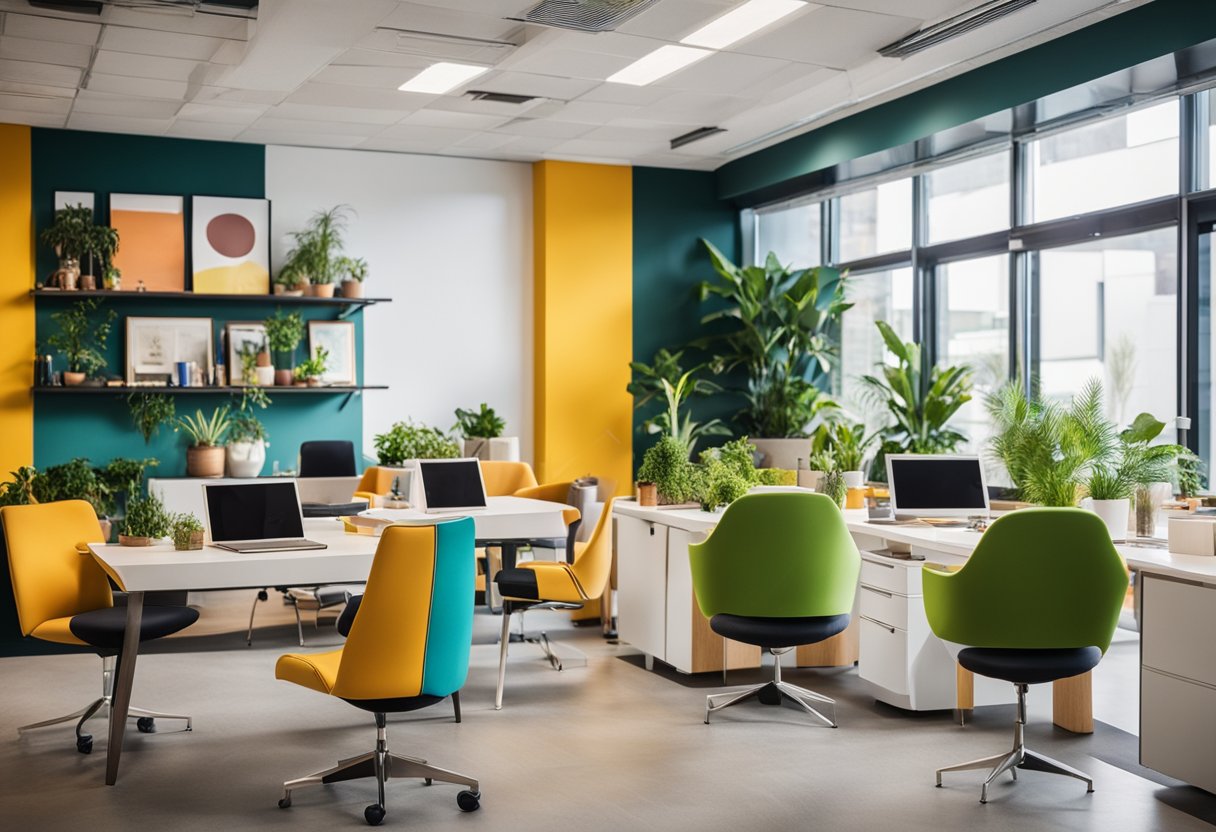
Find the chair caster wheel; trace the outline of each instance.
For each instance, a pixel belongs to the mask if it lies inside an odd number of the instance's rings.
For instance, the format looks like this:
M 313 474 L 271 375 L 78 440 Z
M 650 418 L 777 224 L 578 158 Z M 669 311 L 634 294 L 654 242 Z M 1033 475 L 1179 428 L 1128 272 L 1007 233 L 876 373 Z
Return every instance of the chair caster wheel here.
M 434 783 L 433 782 L 432 778 L 426 778 L 425 777 L 424 782 L 426 786 L 430 786 Z
M 480 809 L 480 792 L 469 790 L 463 790 L 457 794 L 457 803 L 459 808 L 465 812 L 472 812 Z
M 377 804 L 373 804 L 366 807 L 364 813 L 366 822 L 370 825 L 376 826 L 381 824 L 386 814 L 385 809 Z
M 91 735 L 79 735 L 77 738 L 76 745 L 77 751 L 83 754 L 90 754 L 93 749 L 93 739 Z
M 141 733 L 154 733 L 156 729 L 154 718 L 148 717 L 141 717 L 136 721 L 137 730 Z
M 260 590 L 257 594 L 258 600 L 263 602 L 268 601 L 269 596 L 267 590 Z
M 285 809 L 291 807 L 291 799 L 289 796 L 279 799 L 278 804 L 279 809 Z

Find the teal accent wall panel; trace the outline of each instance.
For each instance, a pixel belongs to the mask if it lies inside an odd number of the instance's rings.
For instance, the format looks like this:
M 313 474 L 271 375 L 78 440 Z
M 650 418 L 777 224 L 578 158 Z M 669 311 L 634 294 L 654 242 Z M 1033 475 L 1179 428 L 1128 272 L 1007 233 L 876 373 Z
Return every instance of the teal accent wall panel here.
M 712 172 L 635 167 L 633 173 L 633 360 L 649 361 L 660 347 L 679 348 L 705 333 L 699 322 L 705 310 L 694 293 L 700 282 L 715 276 L 701 239 L 706 238 L 736 262 L 742 256 L 738 213 L 730 204 L 720 201 L 715 194 L 715 178 Z M 698 417 L 731 419 L 738 403 L 729 396 L 719 396 L 695 409 Z M 635 465 L 654 440 L 636 431 L 648 413 L 634 411 L 634 453 Z
M 1216 3 L 1193 0 L 1157 0 L 926 88 L 727 163 L 716 171 L 719 197 L 753 205 L 798 191 L 797 179 L 836 164 L 923 138 L 936 132 L 1012 107 L 1216 37 Z

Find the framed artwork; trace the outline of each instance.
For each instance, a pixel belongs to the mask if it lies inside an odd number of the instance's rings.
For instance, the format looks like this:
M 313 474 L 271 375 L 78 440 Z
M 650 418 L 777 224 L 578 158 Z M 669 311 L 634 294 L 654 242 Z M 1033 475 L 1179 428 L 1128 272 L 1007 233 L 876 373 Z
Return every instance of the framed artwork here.
M 120 245 L 113 262 L 122 271 L 122 290 L 137 290 L 141 285 L 145 291 L 183 292 L 185 287 L 185 255 L 184 198 L 180 196 L 165 196 L 110 194 L 110 225 L 119 232 Z
M 68 207 L 74 207 L 78 205 L 82 205 L 90 209 L 94 209 L 95 199 L 95 195 L 91 192 L 82 192 L 56 191 L 54 195 L 54 210 L 58 211 Z
M 170 379 L 176 378 L 176 363 L 183 361 L 197 363 L 205 378 L 211 378 L 213 371 L 213 323 L 211 318 L 197 317 L 132 317 L 126 317 L 126 367 L 125 380 L 127 385 L 167 385 Z
M 345 386 L 357 385 L 355 338 L 355 323 L 348 321 L 308 321 L 309 343 L 309 358 L 314 355 L 318 347 L 324 348 L 328 353 L 326 371 L 320 378 L 322 384 Z
M 270 293 L 269 201 L 264 199 L 194 196 L 192 203 L 191 238 L 192 264 L 192 292 L 208 294 L 244 294 L 265 295 Z
M 240 387 L 254 385 L 254 380 L 244 378 L 241 352 L 251 350 L 255 353 L 261 351 L 266 342 L 266 332 L 264 324 L 258 320 L 250 322 L 230 322 L 226 325 L 225 336 L 228 352 L 227 357 L 230 385 Z

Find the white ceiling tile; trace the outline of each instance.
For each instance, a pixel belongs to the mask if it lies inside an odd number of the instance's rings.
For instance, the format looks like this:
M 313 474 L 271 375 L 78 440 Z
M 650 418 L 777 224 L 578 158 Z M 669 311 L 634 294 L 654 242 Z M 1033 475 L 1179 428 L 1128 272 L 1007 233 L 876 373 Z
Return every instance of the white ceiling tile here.
M 740 91 L 776 74 L 789 65 L 787 61 L 728 52 L 718 52 L 656 82 L 658 87 L 719 94 L 736 94 Z
M 158 119 L 114 116 L 94 113 L 74 112 L 67 119 L 67 127 L 71 129 L 110 132 L 132 133 L 146 135 L 164 135 L 173 123 L 171 118 Z
M 510 67 L 513 70 L 563 77 L 586 79 L 601 81 L 628 65 L 633 59 L 627 57 L 585 52 L 574 49 L 554 49 L 535 53 L 518 60 L 511 60 Z
M 287 133 L 304 135 L 321 134 L 334 134 L 369 137 L 377 134 L 385 127 L 380 124 L 370 124 L 297 119 L 286 119 L 265 115 L 253 123 L 249 128 L 256 131 L 283 134 Z
M 933 20 L 960 12 L 969 7 L 976 6 L 975 0 L 816 0 L 819 4 L 824 5 L 929 20 Z
M 579 97 L 579 101 L 587 102 L 617 104 L 626 104 L 642 106 L 654 103 L 669 95 L 669 91 L 655 86 L 639 86 L 603 83 Z
M 286 97 L 286 101 L 299 104 L 339 107 L 346 106 L 365 109 L 414 110 L 431 104 L 436 100 L 435 96 L 403 92 L 396 89 L 377 89 L 311 82 L 307 82 Z
M 601 103 L 578 100 L 565 105 L 550 118 L 559 121 L 565 121 L 596 125 L 605 123 L 615 118 L 628 117 L 635 114 L 640 108 L 636 105 Z
M 483 151 L 495 150 L 511 143 L 516 140 L 516 136 L 506 134 L 483 132 L 472 135 L 459 143 L 459 147 L 465 147 Z
M 413 3 L 402 3 L 395 11 L 380 21 L 380 27 L 392 28 L 488 40 L 503 40 L 522 26 L 518 21 L 505 20 L 502 15 L 472 13 L 453 8 L 444 8 Z
M 620 32 L 673 41 L 678 41 L 726 11 L 733 5 L 737 5 L 740 0 L 665 0 L 656 4 L 619 27 Z
M 593 80 L 557 77 L 514 71 L 500 71 L 476 79 L 471 86 L 477 89 L 519 95 L 526 95 L 564 100 L 571 100 L 593 89 L 599 83 Z
M 108 116 L 129 117 L 144 119 L 169 119 L 176 116 L 182 105 L 179 101 L 160 100 L 113 95 L 84 90 L 77 95 L 73 108 L 73 113 L 85 113 Z
M 222 40 L 214 53 L 210 56 L 210 63 L 228 66 L 237 65 L 243 61 L 248 51 L 249 44 L 245 41 L 229 40 Z
M 592 129 L 590 125 L 568 122 L 552 121 L 548 119 L 517 119 L 497 128 L 497 132 L 523 136 L 530 136 L 560 139 L 568 139 L 583 135 Z
M 633 143 L 641 144 L 669 143 L 671 139 L 689 132 L 689 126 L 678 124 L 660 124 L 656 123 L 643 127 L 634 127 L 611 125 L 598 127 L 582 135 L 580 139 L 591 141 Z
M 471 130 L 489 130 L 506 123 L 510 118 L 504 116 L 433 109 L 428 108 L 419 110 L 405 117 L 400 123 L 434 127 L 441 127 Z
M 555 114 L 565 105 L 561 102 L 551 101 L 543 99 L 522 104 L 505 103 L 474 99 L 467 97 L 442 96 L 434 99 L 427 105 L 427 109 L 441 110 L 516 118 L 521 117 L 540 118 Z
M 190 138 L 218 140 L 234 140 L 246 127 L 242 124 L 225 123 L 219 122 L 186 120 L 178 117 L 168 131 L 168 135 Z
M 398 67 L 420 69 L 433 63 L 433 59 L 410 53 L 356 47 L 347 50 L 342 53 L 331 62 L 331 66 Z
M 92 54 L 92 46 L 31 39 L 4 35 L 0 37 L 0 59 L 12 59 L 83 68 L 88 67 Z
M 206 66 L 202 62 L 147 55 L 140 55 L 101 49 L 97 53 L 93 66 L 93 71 L 109 74 L 143 78 L 154 78 L 166 80 L 200 80 L 196 74 Z
M 4 19 L 4 33 L 11 36 L 90 46 L 96 43 L 101 27 L 99 23 L 54 18 L 8 12 Z
M 0 109 L 8 111 L 18 111 L 56 115 L 66 117 L 72 107 L 72 100 L 68 98 L 47 96 L 19 95 L 0 93 Z
M 45 113 L 26 110 L 7 109 L 0 105 L 0 123 L 17 124 L 39 127 L 62 128 L 66 125 L 67 116 L 53 113 Z
M 640 109 L 632 118 L 644 121 L 656 121 L 703 126 L 713 125 L 747 110 L 754 102 L 742 98 L 701 93 L 684 92 L 672 94 L 656 103 Z
M 333 133 L 317 134 L 298 133 L 294 131 L 262 130 L 249 129 L 243 132 L 237 137 L 238 141 L 270 145 L 302 146 L 342 148 L 353 148 L 362 144 L 367 140 L 367 136 L 359 135 L 346 135 Z
M 270 109 L 265 115 L 278 118 L 323 121 L 331 121 L 337 123 L 355 122 L 355 123 L 388 125 L 398 121 L 408 113 L 404 110 L 370 109 L 364 108 L 329 106 L 285 102 Z
M 643 142 L 596 141 L 580 138 L 564 142 L 552 148 L 553 152 L 574 154 L 585 156 L 608 157 L 624 160 L 636 155 L 657 152 L 668 146 L 666 143 L 657 141 Z
M 187 102 L 181 108 L 178 114 L 178 119 L 219 124 L 228 124 L 245 126 L 251 124 L 264 114 L 269 108 L 265 105 L 234 103 L 209 103 Z
M 200 102 L 207 102 L 211 101 L 254 104 L 271 106 L 280 103 L 287 97 L 287 93 L 271 90 L 255 90 L 233 89 L 217 86 L 210 86 L 204 85 L 193 95 L 192 100 Z
M 86 87 L 90 91 L 182 101 L 187 95 L 190 88 L 189 82 L 111 75 L 93 72 L 88 75 Z
M 517 136 L 514 140 L 503 146 L 503 150 L 511 153 L 522 154 L 543 154 L 564 141 L 564 139 L 538 136 Z
M 441 146 L 429 142 L 376 137 L 364 141 L 357 145 L 357 149 L 361 150 L 428 155 L 438 155 L 442 150 Z
M 823 6 L 799 15 L 787 24 L 769 30 L 732 47 L 731 51 L 803 62 L 840 69 L 854 68 L 878 57 L 877 49 L 919 28 L 920 23 L 917 19 Z
M 245 19 L 237 15 L 167 13 L 163 8 L 149 7 L 141 8 L 110 5 L 105 16 L 107 24 L 150 30 L 187 33 L 199 36 L 245 40 L 249 39 L 257 26 L 266 23 L 252 19 Z
M 99 43 L 102 49 L 155 56 L 202 61 L 209 60 L 222 42 L 215 38 L 170 32 L 144 30 L 118 26 L 105 26 Z
M 345 85 L 395 90 L 408 80 L 426 65 L 421 64 L 415 68 L 367 66 L 332 65 L 326 67 L 312 77 L 310 81 L 326 84 Z
M 0 93 L 6 93 L 16 95 L 42 97 L 53 97 L 71 99 L 75 97 L 77 91 L 73 88 L 0 80 Z
M 528 9 L 536 4 L 536 0 L 414 0 L 410 5 L 429 6 L 454 9 L 499 17 L 509 17 L 518 16 Z
M 41 63 L 0 59 L 0 81 L 5 81 L 75 88 L 79 86 L 82 73 L 80 69 L 73 67 L 64 67 Z
M 376 134 L 376 138 L 390 139 L 439 146 L 455 144 L 473 135 L 476 130 L 425 126 L 425 125 L 402 123 L 388 127 Z

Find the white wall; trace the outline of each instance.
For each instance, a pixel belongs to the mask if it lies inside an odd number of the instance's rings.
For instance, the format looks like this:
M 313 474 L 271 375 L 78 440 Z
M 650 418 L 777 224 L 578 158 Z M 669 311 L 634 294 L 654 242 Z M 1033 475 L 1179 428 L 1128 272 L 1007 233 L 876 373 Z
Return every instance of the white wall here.
M 393 298 L 393 303 L 369 307 L 365 313 L 364 381 L 391 385 L 389 391 L 367 391 L 363 397 L 364 450 L 372 457 L 372 436 L 407 416 L 448 430 L 455 423 L 453 409 L 488 402 L 507 421 L 507 434 L 520 435 L 524 459 L 532 459 L 532 207 L 531 170 L 528 164 L 361 151 L 270 146 L 266 148 L 266 195 L 272 202 L 272 263 L 276 272 L 291 242 L 285 234 L 298 229 L 314 211 L 345 203 L 356 210 L 347 238 L 348 255 L 366 258 L 370 267 L 365 289 L 369 296 Z

